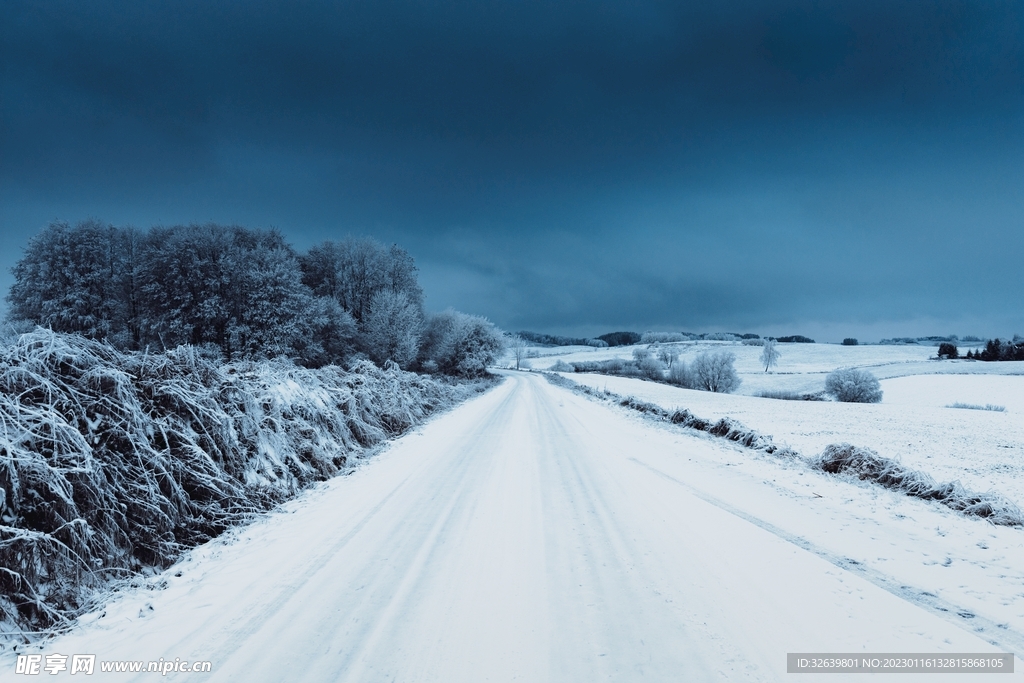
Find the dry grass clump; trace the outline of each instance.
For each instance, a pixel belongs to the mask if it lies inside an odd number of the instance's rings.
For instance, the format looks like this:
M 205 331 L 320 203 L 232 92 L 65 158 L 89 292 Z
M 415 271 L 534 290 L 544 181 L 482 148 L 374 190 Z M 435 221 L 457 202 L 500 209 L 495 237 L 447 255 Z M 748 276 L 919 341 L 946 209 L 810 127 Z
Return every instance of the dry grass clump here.
M 428 415 L 471 394 L 475 389 L 361 361 L 348 371 L 332 366 L 315 370 L 300 368 L 285 360 L 219 365 L 190 346 L 157 355 L 122 353 L 107 345 L 39 329 L 0 346 L 0 622 L 21 630 L 62 627 L 85 606 L 90 590 L 120 576 L 172 564 L 182 553 L 308 486 L 337 474 L 352 456 L 410 428 Z
M 984 518 L 995 524 L 1007 526 L 1021 526 L 1024 522 L 1024 516 L 1015 504 L 994 492 L 978 493 L 967 490 L 957 481 L 938 484 L 927 474 L 905 468 L 899 461 L 881 456 L 872 450 L 853 446 L 849 444 L 834 444 L 827 447 L 813 464 L 817 468 L 832 474 L 847 474 L 917 498 L 936 501 L 964 514 Z
M 946 406 L 948 408 L 962 409 L 981 410 L 999 412 L 1005 412 L 1006 408 L 1003 406 L 992 404 L 986 404 L 984 405 L 959 402 L 955 402 Z
M 823 392 L 817 392 L 811 393 L 782 390 L 763 390 L 757 393 L 757 397 L 781 400 L 804 401 L 824 401 Z

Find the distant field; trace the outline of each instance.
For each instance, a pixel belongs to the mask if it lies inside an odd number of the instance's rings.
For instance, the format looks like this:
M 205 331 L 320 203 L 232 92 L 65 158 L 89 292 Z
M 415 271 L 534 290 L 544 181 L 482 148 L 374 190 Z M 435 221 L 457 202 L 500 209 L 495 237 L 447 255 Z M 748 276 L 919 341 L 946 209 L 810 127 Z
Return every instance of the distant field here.
M 1024 362 L 929 361 L 937 347 L 911 346 L 845 346 L 828 344 L 780 344 L 782 358 L 770 374 L 757 361 L 761 348 L 731 343 L 700 342 L 671 345 L 681 350 L 681 359 L 688 361 L 704 350 L 726 350 L 736 354 L 736 366 L 743 383 L 735 394 L 719 394 L 690 390 L 642 380 L 594 374 L 565 374 L 579 383 L 652 402 L 668 408 L 684 407 L 704 418 L 732 417 L 805 455 L 816 455 L 831 443 L 846 442 L 873 449 L 886 456 L 899 458 L 908 466 L 926 471 L 940 481 L 961 480 L 964 485 L 980 491 L 997 490 L 1024 507 Z M 883 402 L 875 405 L 780 400 L 756 397 L 762 391 L 818 392 L 823 388 L 826 373 L 845 365 L 868 369 L 882 381 Z M 560 359 L 571 361 L 631 357 L 634 347 L 592 349 L 574 347 L 530 361 L 535 369 L 545 369 Z M 958 403 L 982 407 L 986 405 L 1004 407 L 1005 412 L 945 407 Z
M 827 373 L 839 367 L 857 367 L 867 369 L 880 379 L 932 374 L 1009 375 L 1024 375 L 1024 362 L 994 362 L 933 360 L 938 348 L 934 346 L 900 345 L 870 345 L 844 346 L 836 344 L 779 344 L 780 360 L 770 373 L 765 373 L 759 359 L 762 347 L 742 345 L 736 342 L 684 342 L 661 345 L 679 351 L 681 360 L 689 362 L 703 351 L 728 351 L 736 355 L 736 369 L 743 381 L 736 394 L 754 396 L 764 391 L 789 391 L 806 393 L 822 391 Z M 646 344 L 599 349 L 588 347 L 533 347 L 528 350 L 530 368 L 546 370 L 559 360 L 568 362 L 605 360 L 616 357 L 631 358 L 635 348 L 647 348 Z M 965 353 L 969 347 L 963 346 L 960 352 Z

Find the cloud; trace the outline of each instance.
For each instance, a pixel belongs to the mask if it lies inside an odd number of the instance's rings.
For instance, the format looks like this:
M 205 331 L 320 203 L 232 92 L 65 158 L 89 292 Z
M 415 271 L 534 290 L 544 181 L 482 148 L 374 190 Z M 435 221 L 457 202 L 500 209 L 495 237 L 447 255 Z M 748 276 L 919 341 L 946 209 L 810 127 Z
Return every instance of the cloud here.
M 917 306 L 947 318 L 955 312 L 929 298 L 946 272 L 968 287 L 959 303 L 985 301 L 982 279 L 1010 280 L 1012 267 L 994 243 L 1019 247 L 1021 155 L 1024 150 L 1024 8 L 1013 2 L 842 3 L 809 1 L 705 3 L 541 2 L 252 2 L 36 3 L 13 0 L 0 6 L 0 209 L 7 230 L 28 235 L 54 216 L 74 220 L 89 216 L 140 224 L 216 220 L 280 226 L 299 246 L 345 232 L 370 233 L 406 244 L 421 260 L 438 293 L 427 300 L 462 305 L 515 325 L 670 324 L 704 326 L 860 315 L 883 308 L 896 317 Z M 993 241 L 966 238 L 980 232 L 996 233 Z

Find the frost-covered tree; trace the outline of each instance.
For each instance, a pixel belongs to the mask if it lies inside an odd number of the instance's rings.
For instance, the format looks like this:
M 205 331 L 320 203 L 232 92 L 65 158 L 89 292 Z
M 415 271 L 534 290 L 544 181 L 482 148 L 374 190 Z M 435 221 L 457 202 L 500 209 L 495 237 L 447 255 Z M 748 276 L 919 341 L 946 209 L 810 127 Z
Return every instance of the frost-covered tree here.
M 388 361 L 392 361 L 404 369 L 410 366 L 417 358 L 423 325 L 423 320 L 420 307 L 410 299 L 406 292 L 384 289 L 375 293 L 363 318 L 360 333 L 360 346 L 375 363 L 381 366 Z
M 296 344 L 305 344 L 314 332 L 316 308 L 312 295 L 302 282 L 295 253 L 278 232 L 209 224 L 154 229 L 147 235 L 142 248 L 141 286 L 145 334 L 160 347 L 171 348 L 181 344 L 215 345 L 229 357 L 262 357 L 290 354 Z
M 422 307 L 423 294 L 416 277 L 417 268 L 412 257 L 403 249 L 396 245 L 386 246 L 371 238 L 347 238 L 341 241 L 326 241 L 312 248 L 300 258 L 303 283 L 310 287 L 315 295 L 332 297 L 361 324 L 368 312 L 375 294 L 384 290 L 404 293 L 408 301 L 418 307 Z
M 708 391 L 724 393 L 729 393 L 735 390 L 741 382 L 734 367 L 735 355 L 728 352 L 715 353 L 705 352 L 697 356 L 690 367 L 694 383 L 697 388 Z
M 319 367 L 331 364 L 337 364 L 350 357 L 356 351 L 357 335 L 357 326 L 352 316 L 331 297 L 311 297 L 311 303 L 308 315 L 309 334 L 292 342 L 296 357 L 305 367 Z
M 230 275 L 224 282 L 224 300 L 227 306 L 226 345 L 223 349 L 230 355 L 249 357 L 289 355 L 298 343 L 308 338 L 320 324 L 314 319 L 317 312 L 311 293 L 303 284 L 295 255 L 279 233 L 243 230 L 233 232 L 230 246 L 224 260 Z
M 668 371 L 668 368 L 665 363 L 655 356 L 649 355 L 636 363 L 639 371 L 642 376 L 655 381 L 660 381 L 664 379 Z
M 90 219 L 73 227 L 65 222 L 53 223 L 31 240 L 24 254 L 13 269 L 15 281 L 7 297 L 10 319 L 48 327 L 59 332 L 78 333 L 91 339 L 108 341 L 122 347 L 132 347 L 138 344 L 137 290 L 135 286 L 137 234 L 130 228 L 119 229 Z
M 420 365 L 424 370 L 465 377 L 478 377 L 486 374 L 487 369 L 505 349 L 505 339 L 501 332 L 485 318 L 448 309 L 429 318 L 424 335 L 420 355 Z
M 676 361 L 669 370 L 668 378 L 668 382 L 685 388 L 692 389 L 698 388 L 697 384 L 692 371 L 689 365 L 682 361 Z
M 869 372 L 852 368 L 845 368 L 836 370 L 826 375 L 825 393 L 834 396 L 839 402 L 877 403 L 881 401 L 883 393 L 878 380 Z
M 106 341 L 121 349 L 168 349 L 184 344 L 215 347 L 229 358 L 289 355 L 313 366 L 339 362 L 353 352 L 358 330 L 375 348 L 405 365 L 416 360 L 415 334 L 404 342 L 404 352 L 383 342 L 380 303 L 371 329 L 357 330 L 357 325 L 366 322 L 377 294 L 383 291 L 402 293 L 412 319 L 421 319 L 422 295 L 411 256 L 396 246 L 386 247 L 370 239 L 321 244 L 301 260 L 278 232 L 212 224 L 153 228 L 145 233 L 86 220 L 75 226 L 56 222 L 32 240 L 14 270 L 15 282 L 8 296 L 11 322 L 21 326 L 34 324 Z M 395 339 L 412 327 L 390 330 Z
M 669 347 L 661 347 L 658 352 L 658 359 L 670 370 L 678 359 L 680 354 L 678 350 L 672 347 Z
M 765 339 L 760 357 L 761 362 L 765 365 L 765 372 L 768 372 L 769 368 L 776 365 L 781 354 L 777 349 L 777 343 L 774 339 Z
M 506 343 L 509 350 L 515 363 L 515 369 L 519 370 L 525 357 L 526 351 L 528 347 L 527 341 L 519 334 L 507 335 Z

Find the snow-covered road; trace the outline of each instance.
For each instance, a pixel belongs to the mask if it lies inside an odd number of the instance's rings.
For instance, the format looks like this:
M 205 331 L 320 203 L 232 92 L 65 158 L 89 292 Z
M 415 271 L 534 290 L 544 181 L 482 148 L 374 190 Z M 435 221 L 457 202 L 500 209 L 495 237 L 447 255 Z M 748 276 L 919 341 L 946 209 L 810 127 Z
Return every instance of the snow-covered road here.
M 211 674 L 170 674 L 171 678 L 217 681 L 685 681 L 786 679 L 786 652 L 999 652 L 1000 648 L 806 549 L 737 506 L 758 483 L 735 468 L 717 476 L 718 488 L 705 490 L 699 455 L 718 450 L 739 458 L 733 446 L 666 430 L 549 384 L 537 375 L 510 372 L 504 384 L 400 440 L 349 476 L 330 481 L 260 522 L 200 549 L 166 575 L 166 588 L 129 593 L 71 634 L 44 646 L 43 653 L 95 653 L 98 660 L 210 660 Z M 153 680 L 154 674 L 97 674 L 98 680 Z M 737 471 L 735 488 L 721 477 Z M 722 500 L 732 490 L 738 500 Z

